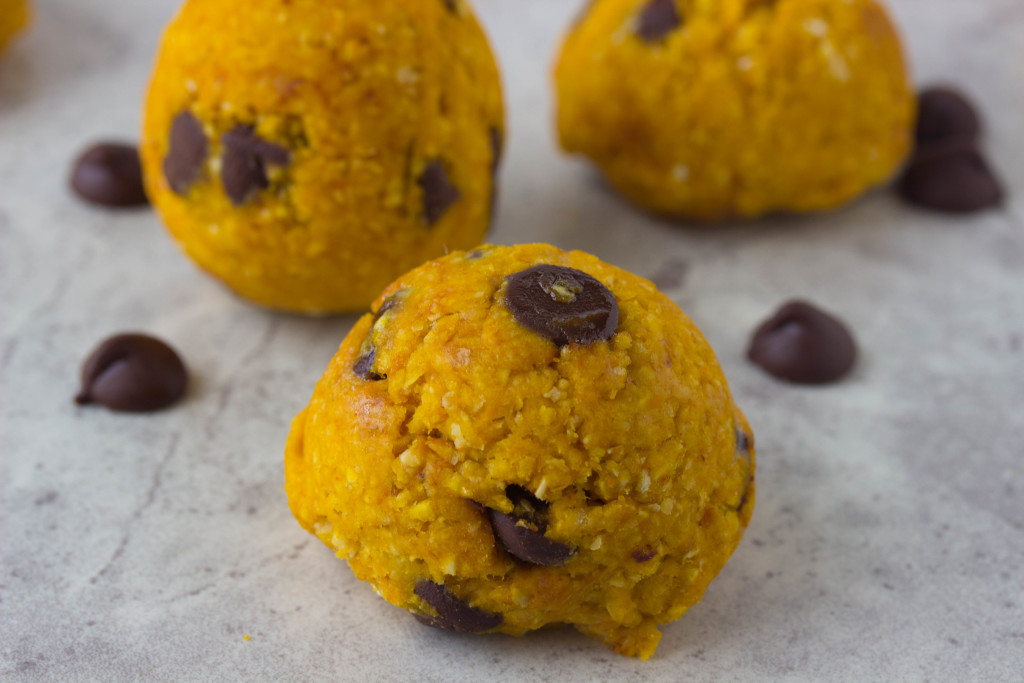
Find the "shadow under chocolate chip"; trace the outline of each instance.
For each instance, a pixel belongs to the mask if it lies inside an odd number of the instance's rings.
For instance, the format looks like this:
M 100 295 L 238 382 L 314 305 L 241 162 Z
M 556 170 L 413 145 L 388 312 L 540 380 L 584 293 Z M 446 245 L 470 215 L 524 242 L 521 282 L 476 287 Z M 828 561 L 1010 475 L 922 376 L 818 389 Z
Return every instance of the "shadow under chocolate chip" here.
M 571 268 L 544 264 L 508 276 L 504 303 L 518 323 L 561 346 L 572 343 L 589 344 L 609 339 L 616 333 L 619 317 L 618 304 L 614 294 L 597 279 L 584 272 Z
M 503 620 L 501 615 L 475 608 L 453 594 L 445 586 L 427 580 L 417 582 L 414 592 L 437 612 L 437 616 L 418 614 L 414 616 L 423 624 L 440 629 L 466 633 L 478 633 L 490 630 L 500 625 Z
M 82 388 L 74 400 L 81 405 L 96 403 L 118 412 L 149 412 L 168 407 L 182 398 L 187 388 L 188 374 L 183 362 L 176 352 L 165 343 L 153 337 L 139 334 L 122 334 L 107 339 L 90 355 L 83 366 L 81 378 Z
M 208 143 L 201 122 L 190 112 L 186 110 L 175 116 L 170 129 L 168 151 L 162 166 L 165 177 L 170 187 L 176 194 L 185 195 L 193 183 L 197 181 L 202 173 L 208 151 Z
M 682 24 L 682 20 L 676 5 L 676 0 L 650 0 L 643 8 L 640 13 L 636 30 L 637 36 L 646 42 L 653 43 L 660 41 Z
M 286 166 L 291 162 L 290 151 L 281 146 L 259 138 L 251 126 L 239 124 L 223 135 L 221 139 L 224 151 L 221 167 L 221 180 L 226 194 L 234 206 L 242 206 L 258 192 L 269 187 L 269 180 L 266 169 L 267 164 Z

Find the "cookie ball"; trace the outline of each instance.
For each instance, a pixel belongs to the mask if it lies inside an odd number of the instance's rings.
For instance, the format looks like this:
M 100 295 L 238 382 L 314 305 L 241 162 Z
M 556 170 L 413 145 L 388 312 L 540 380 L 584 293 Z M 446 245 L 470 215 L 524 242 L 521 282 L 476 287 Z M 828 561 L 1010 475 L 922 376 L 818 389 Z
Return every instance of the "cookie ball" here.
M 555 623 L 570 624 L 622 654 L 648 658 L 661 638 L 657 626 L 675 620 L 696 603 L 739 543 L 754 507 L 754 448 L 750 426 L 735 405 L 713 352 L 692 322 L 649 282 L 580 252 L 563 252 L 544 244 L 459 252 L 417 268 L 390 285 L 348 335 L 315 390 L 309 406 L 294 420 L 285 455 L 286 487 L 291 510 L 301 525 L 346 559 L 358 578 L 370 582 L 381 596 L 431 626 L 466 632 L 493 631 L 517 635 Z
M 833 209 L 891 177 L 910 149 L 915 107 L 898 36 L 882 6 L 874 0 L 740 0 L 595 0 L 566 38 L 556 68 L 559 133 L 564 150 L 590 157 L 619 191 L 637 205 L 657 213 L 706 220 L 733 216 L 752 217 L 774 211 L 799 212 Z
M 251 0 L 242 11 L 234 0 L 188 0 L 166 30 L 156 63 L 145 107 L 142 154 L 148 195 L 180 246 L 195 262 L 245 298 L 267 307 L 314 314 L 366 309 L 382 288 L 403 272 L 448 250 L 478 245 L 489 226 L 497 163 L 503 140 L 503 107 L 498 71 L 488 43 L 466 0 L 291 0 Z
M 21 31 L 29 22 L 30 14 L 27 0 L 0 0 L 0 52 L 4 49 L 15 35 Z

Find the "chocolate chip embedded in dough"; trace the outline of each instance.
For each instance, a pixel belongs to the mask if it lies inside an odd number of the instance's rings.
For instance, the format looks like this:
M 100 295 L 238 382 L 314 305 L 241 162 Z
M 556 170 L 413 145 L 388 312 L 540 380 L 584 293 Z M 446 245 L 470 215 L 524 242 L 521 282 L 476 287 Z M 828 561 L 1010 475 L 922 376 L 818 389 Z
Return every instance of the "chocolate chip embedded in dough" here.
M 539 265 L 509 276 L 506 280 L 505 304 L 518 323 L 562 346 L 570 343 L 589 344 L 612 338 L 618 326 L 618 303 L 613 293 L 598 280 L 586 273 L 572 268 L 550 265 Z
M 360 355 L 353 367 L 354 373 L 359 377 L 365 380 L 374 381 L 384 380 L 384 376 L 374 372 L 373 368 L 376 358 L 376 347 L 370 346 L 369 350 Z
M 513 556 L 525 562 L 537 565 L 553 567 L 565 565 L 574 553 L 574 548 L 547 538 L 539 527 L 529 520 L 495 510 L 489 509 L 488 514 L 496 537 L 504 548 Z
M 636 31 L 637 35 L 643 40 L 650 43 L 658 42 L 682 24 L 682 20 L 677 8 L 675 0 L 650 0 L 641 11 Z
M 950 139 L 977 140 L 981 127 L 977 112 L 969 101 L 962 93 L 947 87 L 931 87 L 920 92 L 918 100 L 918 116 L 915 134 L 918 145 L 921 146 Z
M 172 190 L 179 195 L 185 195 L 191 186 L 201 175 L 208 151 L 208 143 L 201 122 L 190 112 L 186 110 L 176 115 L 172 122 L 169 138 L 168 152 L 163 161 L 163 173 Z
M 654 558 L 657 554 L 655 550 L 647 549 L 635 551 L 631 554 L 632 558 L 639 563 L 644 563 Z
M 805 302 L 795 301 L 786 304 L 756 329 L 748 350 L 748 357 L 770 374 L 780 379 L 799 384 L 821 384 L 836 381 L 850 371 L 857 357 L 856 343 L 845 325 L 833 316 Z
M 419 184 L 423 192 L 423 202 L 424 220 L 429 225 L 433 225 L 443 217 L 447 210 L 461 198 L 461 193 L 451 182 L 444 164 L 441 160 L 435 159 L 427 163 L 419 178 Z
M 291 154 L 286 148 L 258 137 L 251 126 L 238 125 L 223 135 L 221 139 L 224 150 L 221 167 L 221 179 L 225 192 L 232 203 L 236 206 L 244 205 L 253 195 L 270 185 L 266 170 L 268 164 L 284 166 L 291 162 Z
M 137 148 L 133 145 L 111 142 L 96 143 L 83 152 L 74 164 L 70 180 L 71 187 L 78 196 L 91 203 L 108 207 L 131 207 L 148 205 L 148 201 L 144 190 L 141 165 Z
M 427 580 L 417 582 L 414 593 L 437 612 L 437 616 L 425 615 L 415 615 L 420 622 L 435 628 L 466 633 L 478 633 L 490 630 L 500 625 L 503 620 L 501 615 L 475 608 L 453 594 L 444 586 Z
M 156 338 L 140 334 L 122 334 L 107 339 L 90 355 L 83 366 L 81 377 L 82 387 L 75 400 L 80 405 L 96 403 L 118 412 L 151 412 L 170 406 L 184 396 L 187 386 L 188 375 L 182 360 L 172 348 Z
M 1002 204 L 1004 193 L 1000 182 L 977 149 L 969 141 L 958 139 L 934 143 L 918 151 L 900 180 L 898 186 L 899 194 L 907 201 L 917 206 L 939 212 L 959 214 L 976 212 Z

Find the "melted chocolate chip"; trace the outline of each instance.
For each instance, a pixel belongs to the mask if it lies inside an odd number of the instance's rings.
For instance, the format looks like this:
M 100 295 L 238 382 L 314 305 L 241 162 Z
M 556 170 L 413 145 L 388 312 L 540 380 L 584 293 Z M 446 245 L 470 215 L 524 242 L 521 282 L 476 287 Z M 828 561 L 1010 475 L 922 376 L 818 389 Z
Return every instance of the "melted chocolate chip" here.
M 419 179 L 419 184 L 423 191 L 424 213 L 424 219 L 428 225 L 432 225 L 442 218 L 446 211 L 461 198 L 461 193 L 451 183 L 442 160 L 436 159 L 429 162 L 425 167 Z
M 681 25 L 682 21 L 674 0 L 650 0 L 644 7 L 640 14 L 636 31 L 638 37 L 649 43 L 658 42 Z
M 571 343 L 590 344 L 611 338 L 617 329 L 619 313 L 617 300 L 611 291 L 591 275 L 575 269 L 551 265 L 539 265 L 509 276 L 506 280 L 505 304 L 516 320 L 525 327 L 549 339 L 560 346 Z
M 438 613 L 436 617 L 428 615 L 415 615 L 419 621 L 431 627 L 465 633 L 478 633 L 492 629 L 502 624 L 502 616 L 472 607 L 464 601 L 451 593 L 445 586 L 423 579 L 415 586 L 415 594 L 422 599 Z
M 916 139 L 919 146 L 951 139 L 959 139 L 974 141 L 978 138 L 980 131 L 980 120 L 973 106 L 962 94 L 952 89 L 943 87 L 933 87 L 922 91 L 919 96 L 919 104 Z
M 780 379 L 799 384 L 822 384 L 838 380 L 853 367 L 857 353 L 856 345 L 852 336 L 841 321 L 805 302 L 795 301 L 786 304 L 755 331 L 748 352 L 748 357 L 770 374 Z
M 516 558 L 532 564 L 544 566 L 563 566 L 575 552 L 570 546 L 548 539 L 538 526 L 526 519 L 503 513 L 489 508 L 488 514 L 496 537 L 507 551 Z
M 142 206 L 148 204 L 143 184 L 142 171 L 137 148 L 131 145 L 111 142 L 94 144 L 81 154 L 75 162 L 70 179 L 71 188 L 81 198 L 91 203 L 109 207 L 127 207 Z
M 920 150 L 905 171 L 898 185 L 899 194 L 907 201 L 919 207 L 947 213 L 970 213 L 999 205 L 1003 198 L 1003 191 L 999 181 L 973 144 L 965 140 L 952 140 L 942 143 L 934 143 Z
M 655 550 L 646 549 L 648 550 L 638 550 L 633 552 L 632 556 L 634 560 L 640 563 L 646 562 L 654 558 L 657 554 Z
M 187 371 L 178 354 L 164 342 L 149 336 L 138 334 L 123 334 L 106 339 L 87 359 L 82 370 L 82 388 L 75 400 L 78 404 L 97 403 L 113 410 L 124 412 L 151 412 L 170 406 L 184 396 L 187 385 Z
M 266 170 L 266 164 L 282 166 L 289 164 L 292 157 L 286 148 L 259 138 L 251 126 L 238 125 L 221 137 L 224 151 L 221 169 L 221 180 L 226 194 L 235 206 L 242 206 L 255 194 L 270 185 Z
M 185 195 L 190 187 L 201 176 L 208 150 L 208 143 L 201 123 L 190 111 L 183 111 L 174 118 L 170 131 L 168 152 L 163 161 L 163 172 L 172 190 L 179 195 Z

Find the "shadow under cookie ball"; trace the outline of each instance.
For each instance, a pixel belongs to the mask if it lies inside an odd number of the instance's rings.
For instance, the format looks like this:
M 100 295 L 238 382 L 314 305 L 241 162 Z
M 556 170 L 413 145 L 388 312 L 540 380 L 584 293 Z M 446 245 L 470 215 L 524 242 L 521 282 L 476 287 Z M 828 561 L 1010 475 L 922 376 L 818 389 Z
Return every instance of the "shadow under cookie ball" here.
M 164 34 L 148 93 L 141 151 L 148 195 L 179 245 L 199 265 L 242 296 L 266 307 L 313 314 L 365 310 L 380 290 L 401 273 L 446 251 L 478 245 L 489 227 L 498 155 L 504 135 L 504 115 L 498 70 L 485 37 L 466 0 L 330 0 L 252 0 L 241 10 L 233 0 L 187 0 Z
M 624 196 L 641 207 L 661 214 L 700 219 L 755 216 L 776 211 L 800 212 L 826 210 L 839 206 L 886 180 L 896 171 L 911 147 L 915 103 L 904 64 L 899 38 L 882 6 L 874 0 L 724 0 L 699 4 L 690 0 L 595 0 L 566 37 L 555 68 L 560 143 L 567 152 L 588 156 Z
M 658 626 L 677 619 L 699 600 L 737 546 L 749 522 L 755 501 L 753 434 L 732 398 L 713 351 L 690 320 L 649 282 L 581 252 L 564 252 L 543 244 L 461 251 L 417 268 L 390 285 L 348 335 L 315 390 L 308 407 L 294 420 L 285 455 L 286 489 L 291 509 L 299 523 L 347 560 L 355 575 L 426 625 L 461 632 L 500 632 L 517 636 L 553 623 L 569 623 L 620 653 L 647 659 L 661 638 Z

